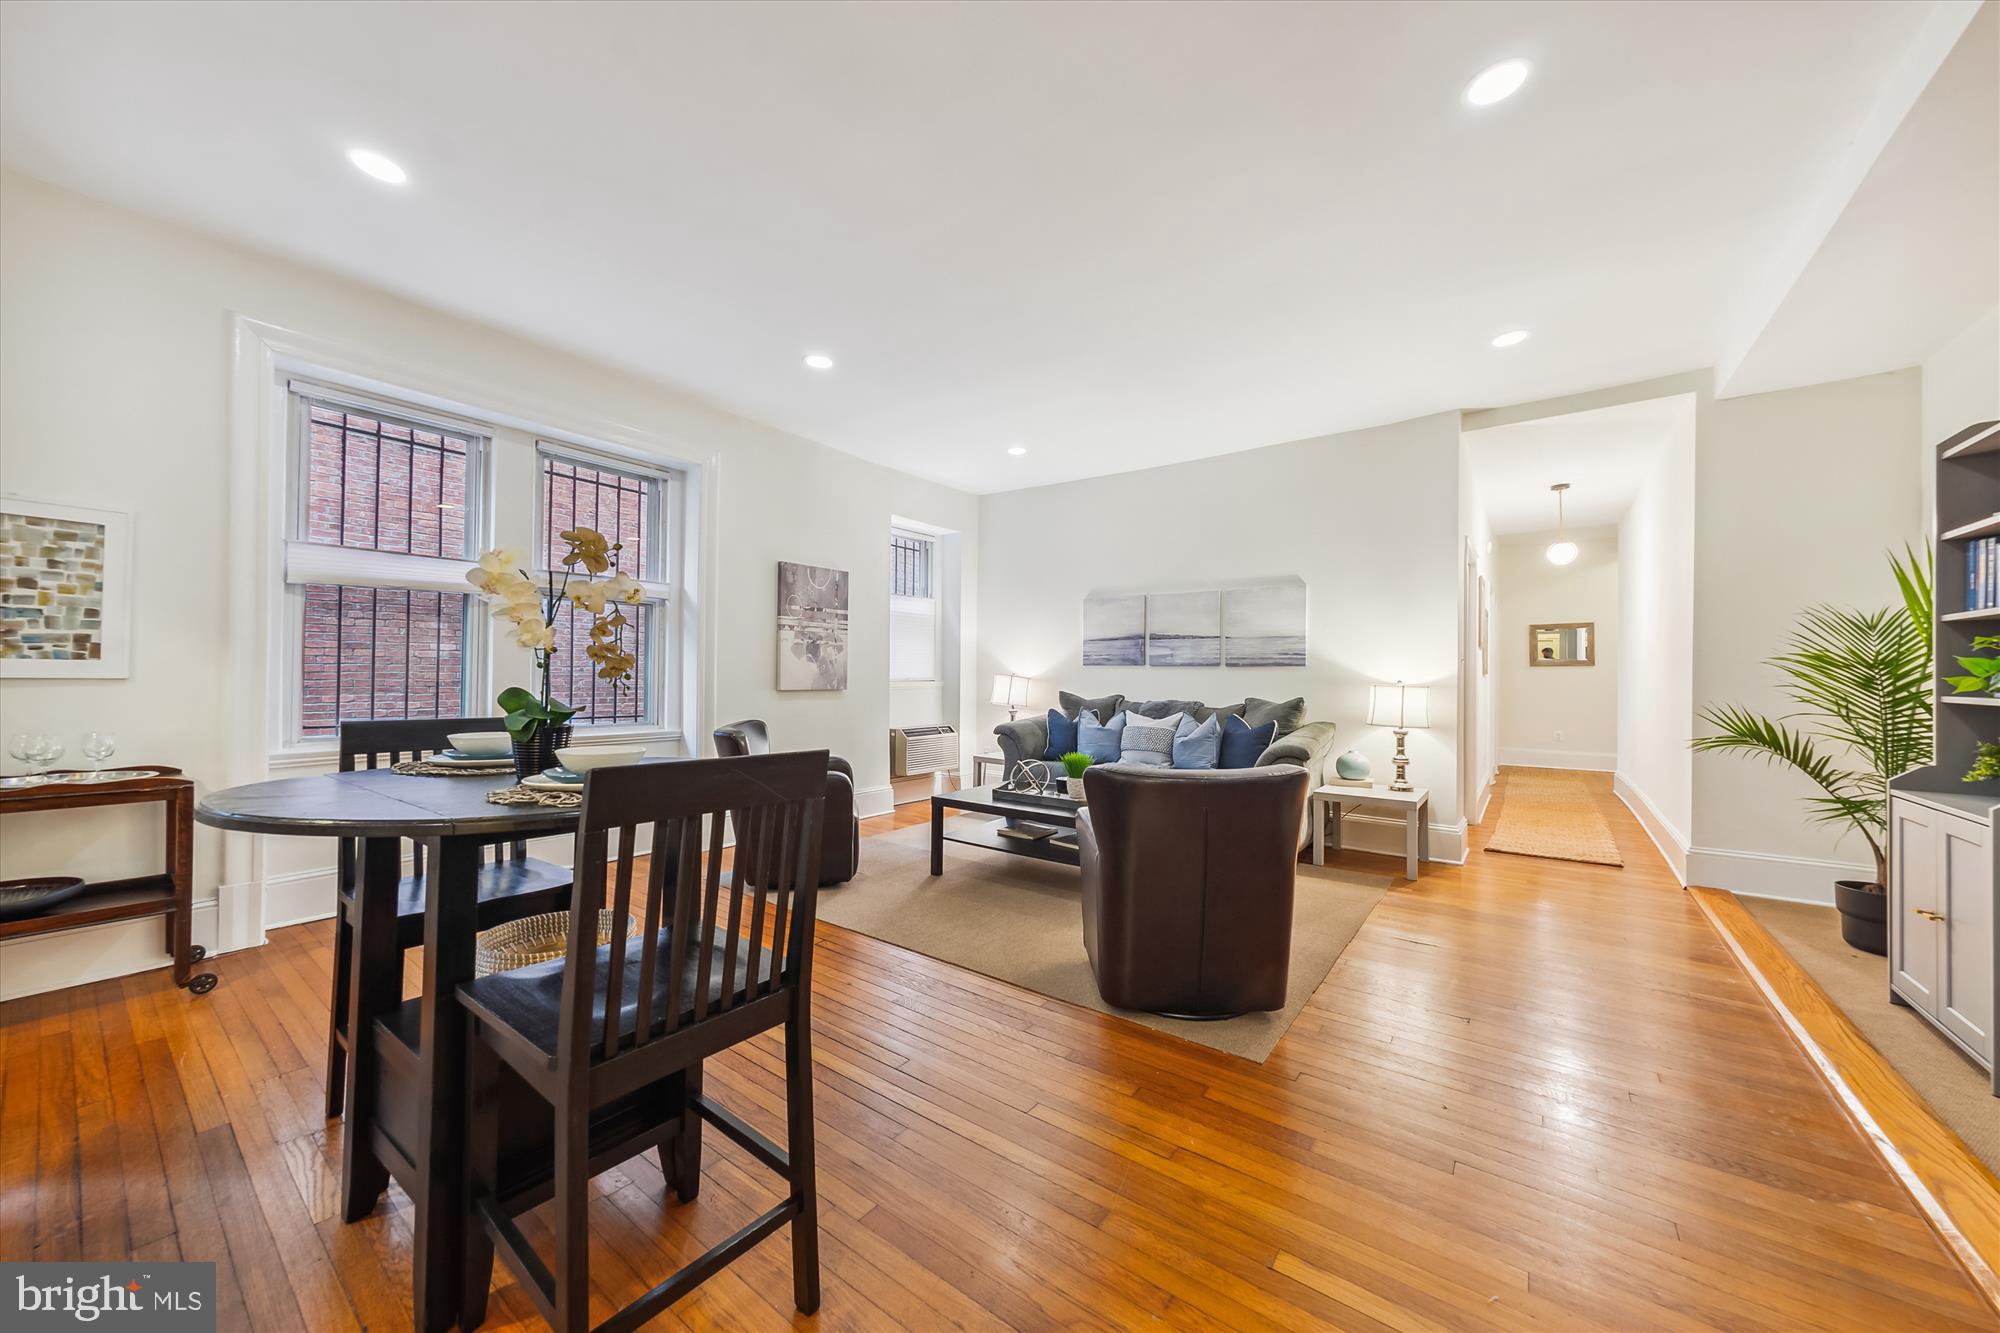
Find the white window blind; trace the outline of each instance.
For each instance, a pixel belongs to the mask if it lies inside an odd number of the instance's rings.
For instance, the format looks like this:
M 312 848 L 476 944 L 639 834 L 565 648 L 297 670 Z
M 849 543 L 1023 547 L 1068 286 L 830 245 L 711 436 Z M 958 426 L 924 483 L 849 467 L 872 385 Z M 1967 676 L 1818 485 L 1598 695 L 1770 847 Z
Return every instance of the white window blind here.
M 930 682 L 939 679 L 939 617 L 932 576 L 936 543 L 930 537 L 899 531 L 891 531 L 890 678 L 892 682 Z

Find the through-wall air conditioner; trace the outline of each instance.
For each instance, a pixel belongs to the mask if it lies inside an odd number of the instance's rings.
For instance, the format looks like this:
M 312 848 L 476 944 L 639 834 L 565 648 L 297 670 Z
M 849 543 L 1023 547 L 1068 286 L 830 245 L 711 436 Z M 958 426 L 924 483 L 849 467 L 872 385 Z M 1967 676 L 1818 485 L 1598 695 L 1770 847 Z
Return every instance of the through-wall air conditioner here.
M 892 778 L 903 778 L 941 771 L 954 771 L 959 764 L 959 740 L 955 729 L 952 725 L 939 724 L 891 729 Z

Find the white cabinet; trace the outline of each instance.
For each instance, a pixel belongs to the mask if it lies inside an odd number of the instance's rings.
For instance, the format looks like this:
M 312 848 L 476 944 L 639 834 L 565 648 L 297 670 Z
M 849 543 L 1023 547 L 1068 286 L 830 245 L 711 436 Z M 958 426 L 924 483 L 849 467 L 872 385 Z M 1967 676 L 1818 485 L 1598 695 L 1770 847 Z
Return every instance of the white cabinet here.
M 1891 798 L 1890 966 L 1892 990 L 1992 1071 L 1994 1063 L 1995 969 L 1995 848 L 1990 819 L 1896 792 Z

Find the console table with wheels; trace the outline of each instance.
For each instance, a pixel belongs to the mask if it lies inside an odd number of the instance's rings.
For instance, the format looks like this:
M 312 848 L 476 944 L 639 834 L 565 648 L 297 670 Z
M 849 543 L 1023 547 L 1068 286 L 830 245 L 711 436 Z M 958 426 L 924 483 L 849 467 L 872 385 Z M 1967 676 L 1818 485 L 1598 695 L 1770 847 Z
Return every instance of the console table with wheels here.
M 129 878 L 86 883 L 76 895 L 45 912 L 0 922 L 0 942 L 114 921 L 160 916 L 163 920 L 165 951 L 171 956 L 174 983 L 199 995 L 211 991 L 218 982 L 213 972 L 195 972 L 194 965 L 205 958 L 205 949 L 192 943 L 192 909 L 194 784 L 175 768 L 149 766 L 158 776 L 108 782 L 54 781 L 0 791 L 0 816 L 46 811 L 158 802 L 165 805 L 164 867 L 161 872 Z M 88 775 L 59 773 L 54 778 Z

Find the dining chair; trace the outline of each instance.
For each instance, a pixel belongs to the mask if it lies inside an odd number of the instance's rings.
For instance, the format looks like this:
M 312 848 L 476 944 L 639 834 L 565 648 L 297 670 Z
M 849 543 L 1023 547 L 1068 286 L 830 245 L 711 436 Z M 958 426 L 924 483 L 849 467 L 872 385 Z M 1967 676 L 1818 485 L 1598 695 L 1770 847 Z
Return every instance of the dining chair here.
M 470 1331 L 483 1321 L 496 1251 L 557 1333 L 578 1333 L 589 1326 L 588 1215 L 590 1177 L 655 1146 L 675 1194 L 685 1203 L 698 1194 L 704 1120 L 784 1179 L 788 1197 L 600 1324 L 601 1329 L 634 1329 L 789 1222 L 796 1308 L 811 1315 L 820 1301 L 810 1033 L 810 984 L 827 770 L 825 750 L 592 770 L 587 776 L 578 829 L 578 886 L 565 959 L 461 983 L 456 994 L 467 1014 L 465 1233 L 461 1326 Z M 787 1144 L 781 1147 L 702 1094 L 701 1061 L 779 1025 L 785 1029 Z M 499 1145 L 524 1085 L 551 1108 L 552 1153 L 502 1157 Z M 547 1266 L 514 1223 L 518 1214 L 553 1197 L 554 1267 Z M 723 876 L 725 830 L 734 825 L 739 852 L 756 847 L 758 864 L 775 870 L 767 885 L 748 880 L 741 855 Z M 600 947 L 595 922 L 606 907 L 613 921 L 611 942 Z M 645 886 L 635 934 L 629 921 L 641 873 Z
M 527 855 L 526 841 L 516 839 L 496 845 L 478 877 L 477 927 L 483 929 L 544 912 L 565 910 L 573 877 L 569 869 Z M 355 945 L 355 897 L 361 860 L 359 839 L 344 839 L 339 843 L 332 999 L 330 1007 L 325 1108 L 327 1119 L 343 1114 L 345 1067 L 350 1050 L 354 1008 L 352 955 Z M 390 766 L 405 759 L 418 759 L 448 748 L 451 733 L 504 730 L 504 718 L 479 718 L 342 721 L 339 730 L 339 772 Z M 411 873 L 398 882 L 395 940 L 397 955 L 422 943 L 426 895 L 422 846 L 416 846 Z M 435 781 L 458 781 L 463 779 L 440 777 Z
M 827 765 L 825 824 L 827 835 L 823 841 L 820 878 L 820 887 L 829 887 L 852 880 L 858 872 L 860 849 L 860 827 L 856 812 L 854 772 L 848 760 L 830 754 Z M 753 718 L 717 726 L 711 735 L 718 756 L 731 757 L 771 753 L 771 743 L 765 722 Z

